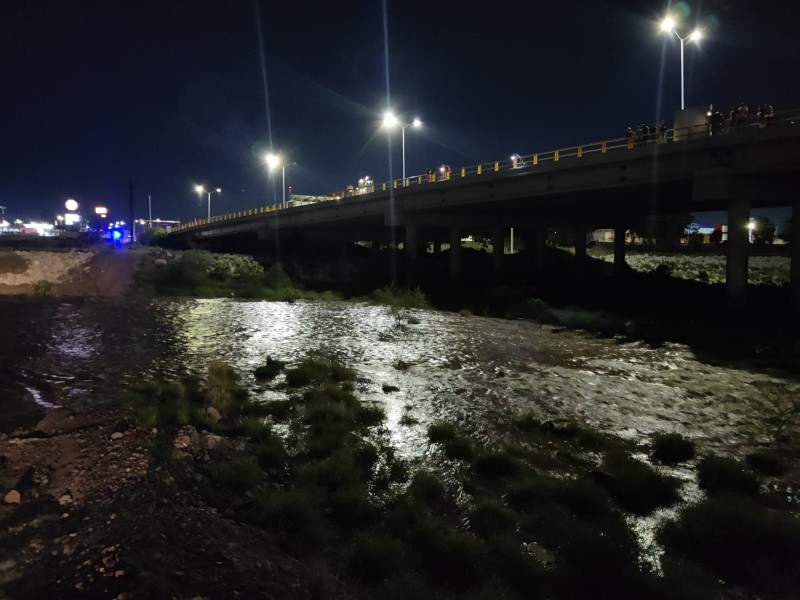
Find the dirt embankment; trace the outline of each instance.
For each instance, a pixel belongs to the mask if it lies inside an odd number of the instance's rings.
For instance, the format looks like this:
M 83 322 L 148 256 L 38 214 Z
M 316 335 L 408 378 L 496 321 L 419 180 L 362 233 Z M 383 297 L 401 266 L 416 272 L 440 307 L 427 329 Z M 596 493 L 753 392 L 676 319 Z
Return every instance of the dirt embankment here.
M 108 406 L 79 414 L 61 408 L 48 414 L 35 429 L 0 437 L 0 599 L 45 598 L 82 598 L 112 600 L 174 598 L 179 600 L 245 598 L 308 600 L 314 597 L 336 598 L 332 585 L 318 578 L 312 570 L 281 554 L 264 532 L 245 526 L 207 503 L 198 491 L 201 479 L 186 451 L 183 459 L 155 466 L 148 450 L 153 434 L 134 425 L 123 406 Z
M 0 295 L 22 295 L 35 293 L 70 296 L 92 296 L 115 297 L 122 295 L 131 287 L 136 270 L 145 257 L 145 252 L 136 249 L 104 247 L 65 251 L 0 250 Z

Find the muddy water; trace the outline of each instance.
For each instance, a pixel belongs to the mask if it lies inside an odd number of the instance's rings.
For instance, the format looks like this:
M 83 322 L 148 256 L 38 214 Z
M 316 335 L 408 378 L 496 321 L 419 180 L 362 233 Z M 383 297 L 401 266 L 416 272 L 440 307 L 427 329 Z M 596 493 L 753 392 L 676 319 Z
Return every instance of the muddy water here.
M 20 426 L 28 409 L 29 422 L 53 404 L 83 408 L 120 398 L 129 383 L 156 377 L 173 378 L 192 373 L 201 375 L 210 360 L 223 359 L 239 371 L 258 399 L 284 398 L 283 391 L 262 388 L 250 374 L 268 355 L 294 364 L 315 350 L 336 355 L 358 371 L 360 398 L 385 405 L 390 432 L 403 454 L 420 456 L 426 451 L 425 430 L 430 422 L 440 419 L 453 420 L 488 440 L 500 435 L 498 425 L 517 412 L 533 411 L 545 419 L 574 418 L 613 434 L 644 441 L 655 431 L 678 431 L 696 440 L 702 448 L 735 452 L 767 441 L 770 429 L 764 417 L 780 388 L 796 395 L 800 385 L 787 375 L 702 363 L 685 346 L 671 345 L 656 348 L 518 321 L 507 321 L 420 310 L 398 312 L 386 307 L 347 303 L 284 303 L 158 299 L 144 305 L 107 302 L 2 299 L 0 305 L 0 431 Z M 407 413 L 420 423 L 404 427 L 398 422 Z M 383 393 L 383 385 L 397 386 L 399 392 Z

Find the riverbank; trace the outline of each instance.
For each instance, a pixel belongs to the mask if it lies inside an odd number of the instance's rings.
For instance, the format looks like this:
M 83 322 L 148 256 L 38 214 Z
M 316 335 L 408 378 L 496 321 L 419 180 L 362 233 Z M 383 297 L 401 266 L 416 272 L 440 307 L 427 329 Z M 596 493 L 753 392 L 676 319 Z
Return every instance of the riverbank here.
M 129 292 L 134 282 L 136 273 L 148 256 L 147 250 L 142 248 L 133 249 L 103 245 L 74 248 L 54 248 L 50 250 L 18 250 L 6 249 L 0 250 L 0 295 L 38 295 L 96 297 L 120 297 Z
M 315 579 L 313 570 L 277 552 L 266 536 L 230 518 L 199 496 L 197 474 L 189 462 L 154 464 L 149 447 L 153 434 L 136 425 L 126 406 L 117 405 L 76 413 L 63 408 L 49 413 L 34 429 L 0 438 L 0 485 L 4 498 L 0 511 L 0 598 L 96 598 L 126 600 L 145 598 L 311 598 Z
M 283 390 L 291 394 L 285 401 L 262 402 L 250 397 L 237 383 L 239 376 L 220 362 L 210 365 L 204 382 L 143 382 L 133 388 L 126 404 L 73 413 L 63 410 L 51 412 L 35 429 L 0 438 L 4 503 L 0 510 L 0 592 L 9 598 L 270 598 L 303 599 L 372 598 L 607 598 L 644 597 L 663 600 L 712 597 L 790 599 L 799 584 L 796 482 L 800 476 L 796 445 L 751 454 L 745 462 L 697 451 L 694 443 L 680 435 L 655 435 L 644 445 L 609 435 L 573 421 L 541 421 L 529 412 L 507 416 L 501 443 L 467 434 L 462 423 L 435 421 L 426 428 L 427 449 L 423 463 L 400 456 L 391 442 L 383 403 L 362 400 L 354 387 L 365 385 L 348 366 L 318 355 L 290 367 L 270 358 L 256 372 L 264 392 Z M 664 554 L 642 554 L 648 531 L 660 541 Z M 408 405 L 393 429 L 414 428 L 414 410 Z M 387 398 L 401 390 L 383 385 Z

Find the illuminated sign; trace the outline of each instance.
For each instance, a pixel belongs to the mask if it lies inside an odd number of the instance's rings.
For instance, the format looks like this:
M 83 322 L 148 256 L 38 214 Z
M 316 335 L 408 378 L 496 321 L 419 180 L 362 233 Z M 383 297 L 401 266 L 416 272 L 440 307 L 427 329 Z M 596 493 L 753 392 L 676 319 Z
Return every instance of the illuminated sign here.
M 108 213 L 108 209 L 104 206 L 96 206 L 94 210 L 96 215 L 98 215 L 102 217 L 105 217 Z
M 75 224 L 80 222 L 81 218 L 79 214 L 75 213 L 68 213 L 66 214 L 65 215 L 65 224 L 70 225 Z
M 65 202 L 65 206 L 68 211 L 76 211 L 78 207 L 78 202 L 73 199 L 69 199 Z

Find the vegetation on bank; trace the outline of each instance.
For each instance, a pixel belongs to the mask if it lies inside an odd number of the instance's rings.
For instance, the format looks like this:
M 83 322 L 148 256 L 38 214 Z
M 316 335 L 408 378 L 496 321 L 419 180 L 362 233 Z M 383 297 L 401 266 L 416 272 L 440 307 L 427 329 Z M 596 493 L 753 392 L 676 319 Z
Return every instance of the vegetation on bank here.
M 325 300 L 339 299 L 333 292 L 319 293 L 300 289 L 293 283 L 279 263 L 266 270 L 250 256 L 230 254 L 214 254 L 206 251 L 192 250 L 172 254 L 165 253 L 139 272 L 137 282 L 139 289 L 162 295 L 173 296 L 187 296 L 207 298 L 228 297 L 281 301 L 293 301 L 302 299 Z
M 294 283 L 279 263 L 266 270 L 249 255 L 219 254 L 196 250 L 171 253 L 163 252 L 137 274 L 138 289 L 160 295 L 211 298 L 219 297 L 279 301 L 312 300 L 323 301 L 343 299 L 338 293 L 330 291 L 320 292 L 304 290 Z M 542 300 L 532 295 L 532 290 L 522 287 L 503 286 L 491 292 L 482 309 L 461 311 L 465 316 L 472 313 L 509 318 L 524 318 L 544 323 L 556 323 L 558 319 L 550 307 Z M 413 323 L 414 319 L 407 311 L 414 309 L 431 309 L 430 300 L 420 288 L 407 288 L 384 286 L 364 296 L 356 296 L 355 300 L 392 307 L 396 320 Z
M 152 451 L 168 466 L 174 455 L 174 437 L 188 425 L 222 436 L 223 442 L 197 456 L 198 484 L 207 502 L 234 518 L 269 532 L 283 551 L 320 568 L 347 587 L 347 597 L 416 598 L 712 598 L 737 585 L 766 598 L 781 598 L 800 585 L 800 558 L 794 550 L 800 542 L 800 521 L 787 510 L 773 510 L 760 494 L 758 478 L 741 463 L 714 456 L 703 457 L 697 465 L 700 483 L 709 498 L 682 511 L 657 534 L 665 549 L 660 572 L 640 560 L 640 547 L 628 524 L 630 517 L 679 504 L 679 481 L 640 460 L 632 444 L 575 423 L 540 422 L 531 414 L 520 415 L 508 424 L 503 443 L 487 444 L 451 422 L 435 422 L 426 426 L 431 455 L 425 463 L 405 460 L 393 448 L 381 404 L 360 402 L 355 393 L 355 372 L 335 359 L 316 354 L 292 367 L 267 356 L 259 378 L 288 393 L 285 401 L 260 402 L 250 397 L 228 365 L 213 362 L 205 380 L 143 384 L 131 390 L 129 402 L 140 423 L 156 429 Z M 652 455 L 665 464 L 685 463 L 693 469 L 694 445 L 679 436 L 660 434 L 653 438 Z M 409 419 L 399 426 L 415 426 L 417 421 Z M 762 457 L 755 464 L 772 464 Z

